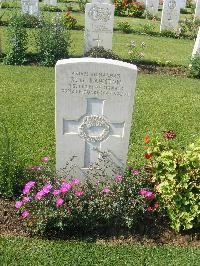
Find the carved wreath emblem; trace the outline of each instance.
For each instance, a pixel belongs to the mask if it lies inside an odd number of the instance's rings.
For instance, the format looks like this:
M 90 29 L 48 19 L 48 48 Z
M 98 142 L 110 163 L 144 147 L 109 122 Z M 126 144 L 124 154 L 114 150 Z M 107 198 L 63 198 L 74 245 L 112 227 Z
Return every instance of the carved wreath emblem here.
M 102 8 L 95 5 L 88 11 L 88 13 L 89 17 L 93 20 L 97 21 L 97 20 L 106 22 L 110 19 L 111 15 L 111 13 L 109 9 L 110 8 Z
M 85 116 L 82 123 L 79 128 L 79 136 L 85 139 L 86 141 L 95 143 L 96 142 L 100 142 L 107 138 L 109 134 L 110 130 L 110 125 L 108 124 L 103 116 L 92 115 L 90 116 Z M 103 128 L 102 133 L 98 136 L 90 136 L 89 132 L 88 130 L 93 127 L 101 127 Z
M 168 4 L 168 5 L 170 9 L 174 9 L 176 6 L 176 1 L 174 0 L 170 0 Z

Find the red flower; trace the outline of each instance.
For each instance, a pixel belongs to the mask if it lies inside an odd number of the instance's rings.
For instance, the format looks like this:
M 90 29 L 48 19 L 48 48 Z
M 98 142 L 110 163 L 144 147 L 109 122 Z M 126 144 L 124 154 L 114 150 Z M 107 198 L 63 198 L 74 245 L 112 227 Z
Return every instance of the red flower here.
M 143 138 L 145 143 L 148 143 L 150 141 L 150 137 L 147 135 L 145 135 L 144 138 Z
M 151 159 L 153 155 L 152 153 L 145 153 L 144 155 L 145 159 Z

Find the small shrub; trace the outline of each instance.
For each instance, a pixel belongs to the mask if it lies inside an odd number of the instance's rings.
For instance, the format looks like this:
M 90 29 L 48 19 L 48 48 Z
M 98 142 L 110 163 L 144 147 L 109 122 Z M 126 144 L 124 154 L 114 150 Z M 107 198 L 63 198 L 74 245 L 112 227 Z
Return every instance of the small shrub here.
M 142 14 L 143 16 L 145 10 L 144 3 L 138 2 L 133 2 L 129 4 L 128 3 L 127 15 L 130 17 L 142 17 Z
M 54 66 L 56 62 L 60 59 L 67 58 L 68 56 L 70 44 L 70 37 L 69 33 L 65 28 L 61 22 L 60 16 L 56 16 L 51 23 L 47 21 L 45 23 L 44 20 L 42 26 L 38 31 L 36 37 L 36 41 L 39 53 L 39 56 L 41 65 L 48 66 Z
M 120 31 L 122 31 L 124 33 L 131 33 L 132 29 L 130 24 L 126 21 L 122 21 L 124 22 L 119 22 L 117 25 Z
M 61 23 L 68 29 L 74 29 L 77 23 L 77 20 L 72 16 L 70 12 L 65 12 L 65 13 L 61 15 Z
M 189 66 L 190 75 L 196 78 L 200 79 L 200 53 L 197 53 L 191 60 L 191 62 Z
M 61 12 L 62 11 L 58 6 L 44 5 L 42 8 L 43 11 L 54 12 Z
M 146 46 L 147 45 L 143 42 L 141 42 L 138 46 L 137 43 L 135 41 L 131 41 L 129 45 L 128 44 L 129 49 L 128 54 L 131 61 L 135 61 L 139 60 L 144 57 L 144 50 Z
M 179 34 L 177 32 L 170 30 L 162 30 L 160 33 L 161 36 L 173 38 L 178 38 Z
M 164 138 L 162 141 L 158 138 L 146 141 L 147 145 L 148 145 L 146 153 L 144 155 L 149 162 L 151 180 L 155 190 L 158 194 L 157 197 L 158 201 L 165 209 L 169 217 L 172 226 L 176 231 L 180 231 L 182 229 L 190 229 L 200 225 L 199 221 L 200 211 L 199 177 L 200 175 L 200 140 L 190 145 L 185 150 L 177 150 L 173 144 L 173 140 L 176 136 L 175 132 L 170 130 L 162 133 Z
M 189 37 L 190 39 L 194 39 L 196 36 L 198 29 L 200 26 L 200 20 L 196 20 L 194 21 L 193 17 L 188 17 L 190 18 L 185 18 L 181 23 L 180 21 L 179 35 L 182 37 Z
M 88 0 L 77 0 L 79 8 L 81 12 L 85 12 L 85 6 L 88 2 Z
M 21 18 L 21 16 L 14 16 L 16 17 L 12 17 L 9 23 L 8 29 L 9 43 L 9 51 L 4 60 L 5 65 L 6 64 L 15 65 L 21 65 L 25 63 L 26 61 L 27 37 L 28 38 L 27 32 L 25 28 L 23 26 L 23 22 Z
M 146 23 L 142 25 L 141 26 L 141 31 L 145 33 L 149 33 L 147 34 L 154 32 L 155 30 L 155 25 L 149 22 Z
M 10 6 L 11 8 L 10 3 L 6 2 L 2 2 L 1 4 L 0 2 L 0 8 L 5 9 L 10 8 Z
M 112 52 L 112 50 L 107 50 L 102 47 L 94 47 L 96 48 L 91 48 L 85 55 L 85 56 L 97 58 L 103 58 L 116 60 L 120 60 L 120 57 Z
M 116 0 L 115 2 L 114 0 L 115 10 L 115 15 L 120 16 L 138 17 L 140 17 L 144 14 L 145 8 L 144 9 L 144 4 L 140 2 L 135 2 L 131 0 Z

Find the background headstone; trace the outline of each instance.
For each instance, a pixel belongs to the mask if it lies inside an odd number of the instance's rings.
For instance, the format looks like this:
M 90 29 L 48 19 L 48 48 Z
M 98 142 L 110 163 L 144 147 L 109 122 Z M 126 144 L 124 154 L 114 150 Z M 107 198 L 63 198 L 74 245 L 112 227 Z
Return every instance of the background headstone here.
M 161 32 L 163 30 L 175 30 L 177 29 L 180 15 L 180 7 L 179 0 L 164 0 L 163 5 L 162 15 L 160 28 Z
M 195 15 L 194 14 L 195 19 L 200 19 L 200 0 L 197 0 L 196 2 Z
M 193 58 L 197 53 L 200 55 L 200 26 L 198 32 L 197 36 L 193 50 L 192 54 Z
M 180 7 L 180 8 L 185 9 L 186 8 L 186 4 L 187 0 L 180 0 L 180 5 L 179 3 Z
M 85 53 L 91 49 L 92 48 L 101 46 L 105 48 L 106 49 L 112 49 L 113 24 L 114 22 L 114 5 L 105 3 L 100 3 L 96 1 L 95 3 L 86 4 L 85 13 L 85 34 L 84 32 L 85 46 L 84 51 Z
M 39 13 L 39 0 L 21 0 L 21 9 L 22 13 L 27 13 L 31 15 L 38 15 Z
M 125 165 L 126 161 L 129 141 L 136 83 L 137 69 L 134 65 L 127 63 L 110 59 L 96 58 L 79 58 L 75 59 L 59 60 L 56 65 L 56 166 L 57 170 L 64 168 L 67 162 L 74 157 L 74 163 L 86 171 L 90 165 L 96 162 L 99 158 L 99 154 L 96 150 L 103 152 L 109 151 L 121 165 Z
M 146 0 L 146 5 L 145 3 L 146 9 L 147 14 L 149 14 L 153 16 L 155 16 L 158 12 L 159 4 L 159 0 Z
M 57 0 L 44 0 L 44 4 L 46 5 L 57 6 Z

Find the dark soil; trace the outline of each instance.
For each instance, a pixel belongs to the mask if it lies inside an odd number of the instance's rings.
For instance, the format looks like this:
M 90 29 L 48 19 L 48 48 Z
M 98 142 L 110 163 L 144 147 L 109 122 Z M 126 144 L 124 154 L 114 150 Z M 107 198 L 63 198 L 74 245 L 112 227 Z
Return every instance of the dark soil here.
M 106 230 L 102 228 L 101 230 L 95 231 L 88 233 L 82 233 L 74 231 L 70 233 L 63 235 L 63 233 L 54 232 L 50 232 L 45 238 L 52 239 L 75 239 L 85 241 L 111 244 L 134 243 L 139 243 L 147 245 L 160 245 L 193 246 L 200 247 L 200 232 L 197 230 L 190 230 L 186 232 L 178 233 L 171 229 L 166 221 L 156 221 L 151 220 L 141 223 L 135 230 L 135 232 L 130 232 L 124 229 L 120 229 L 112 228 Z M 25 221 L 18 217 L 16 210 L 14 206 L 14 201 L 9 200 L 0 198 L 0 236 L 31 236 L 31 235 L 26 226 Z

